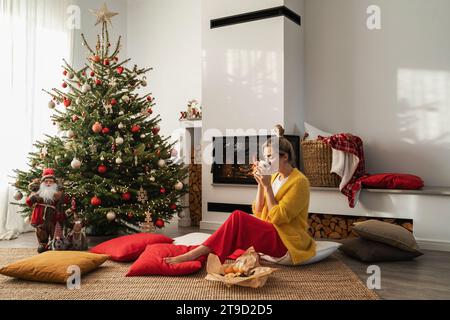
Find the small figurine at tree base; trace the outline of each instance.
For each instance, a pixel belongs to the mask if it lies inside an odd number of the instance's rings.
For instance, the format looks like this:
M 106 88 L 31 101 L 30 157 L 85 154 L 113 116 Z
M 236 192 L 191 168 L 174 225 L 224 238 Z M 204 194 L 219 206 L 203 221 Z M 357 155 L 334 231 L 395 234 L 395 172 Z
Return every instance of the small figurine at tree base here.
M 52 243 L 54 238 L 56 224 L 65 220 L 65 215 L 62 210 L 64 200 L 63 193 L 60 189 L 55 176 L 53 169 L 45 169 L 43 172 L 39 187 L 37 190 L 37 181 L 32 182 L 29 187 L 32 192 L 26 200 L 26 204 L 32 208 L 31 220 L 30 222 L 32 226 L 36 228 L 36 234 L 39 245 L 37 251 L 41 253 L 50 249 Z

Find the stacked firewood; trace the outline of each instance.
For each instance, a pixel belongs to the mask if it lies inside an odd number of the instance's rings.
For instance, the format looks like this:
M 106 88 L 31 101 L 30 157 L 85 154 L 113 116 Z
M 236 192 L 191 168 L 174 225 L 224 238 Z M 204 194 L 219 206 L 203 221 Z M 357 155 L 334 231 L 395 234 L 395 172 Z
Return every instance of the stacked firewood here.
M 198 226 L 201 220 L 202 212 L 201 177 L 201 172 L 202 168 L 200 164 L 190 164 L 189 167 L 189 209 L 192 226 Z
M 318 239 L 322 238 L 329 239 L 342 239 L 358 237 L 358 234 L 353 230 L 354 226 L 354 223 L 361 222 L 374 219 L 402 226 L 411 232 L 413 231 L 413 225 L 411 221 L 399 219 L 377 218 L 373 218 L 349 216 L 344 216 L 321 214 L 310 214 L 308 221 L 309 228 L 308 231 L 311 236 Z

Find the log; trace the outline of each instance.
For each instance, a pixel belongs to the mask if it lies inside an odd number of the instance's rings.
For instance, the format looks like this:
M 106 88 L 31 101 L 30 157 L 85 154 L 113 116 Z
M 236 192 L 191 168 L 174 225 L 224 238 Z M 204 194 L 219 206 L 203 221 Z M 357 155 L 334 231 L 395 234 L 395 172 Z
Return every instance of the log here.
M 412 223 L 406 222 L 404 223 L 402 223 L 401 226 L 408 230 L 408 231 L 413 232 L 413 227 Z
M 346 220 L 340 220 L 339 223 L 339 228 L 340 226 L 343 230 L 347 230 L 348 228 Z
M 329 226 L 330 224 L 330 220 L 325 218 L 323 219 L 322 220 L 322 224 L 325 226 Z
M 333 232 L 329 234 L 329 238 L 334 239 L 341 239 L 342 237 L 339 233 L 335 232 Z

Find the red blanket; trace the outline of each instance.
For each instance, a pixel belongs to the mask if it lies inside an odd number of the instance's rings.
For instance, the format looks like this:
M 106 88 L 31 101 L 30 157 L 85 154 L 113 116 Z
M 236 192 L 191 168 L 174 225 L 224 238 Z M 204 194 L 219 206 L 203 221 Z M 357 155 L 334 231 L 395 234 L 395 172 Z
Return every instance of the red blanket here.
M 342 151 L 351 153 L 357 156 L 359 160 L 358 166 L 353 175 L 352 179 L 347 184 L 341 191 L 348 199 L 350 208 L 354 208 L 357 202 L 360 190 L 362 189 L 361 182 L 362 178 L 367 176 L 365 169 L 365 162 L 363 146 L 363 141 L 358 137 L 348 133 L 341 133 L 329 137 L 325 137 L 319 136 L 318 139 L 329 145 L 331 148 Z

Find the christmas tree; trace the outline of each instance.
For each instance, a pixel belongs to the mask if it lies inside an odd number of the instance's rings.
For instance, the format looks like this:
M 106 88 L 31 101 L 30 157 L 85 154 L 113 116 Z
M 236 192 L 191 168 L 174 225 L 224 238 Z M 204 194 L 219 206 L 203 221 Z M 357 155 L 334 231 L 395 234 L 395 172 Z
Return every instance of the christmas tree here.
M 82 33 L 83 44 L 89 52 L 86 66 L 77 71 L 64 60 L 62 88 L 46 91 L 51 97 L 48 107 L 56 110 L 51 120 L 65 134 L 58 136 L 46 136 L 46 141 L 34 143 L 37 151 L 29 154 L 29 171 L 15 170 L 15 186 L 18 190 L 15 199 L 20 200 L 24 193 L 30 195 L 30 182 L 40 179 L 44 168 L 53 168 L 56 177 L 60 178 L 66 198 L 65 209 L 68 216 L 74 213 L 84 221 L 89 235 L 108 235 L 123 232 L 149 231 L 149 221 L 161 229 L 181 209 L 177 202 L 188 190 L 182 183 L 188 172 L 178 158 L 174 145 L 160 135 L 160 115 L 152 116 L 156 101 L 151 94 L 141 95 L 136 91 L 147 86 L 145 74 L 152 69 L 141 69 L 136 66 L 127 67 L 130 59 L 119 62 L 120 36 L 113 51 L 109 39 L 107 24 L 115 13 L 109 12 L 104 5 L 102 10 L 96 11 L 97 24 L 102 23 L 102 33 L 98 35 L 95 50 L 91 48 Z M 24 218 L 31 216 L 31 208 L 20 202 Z

